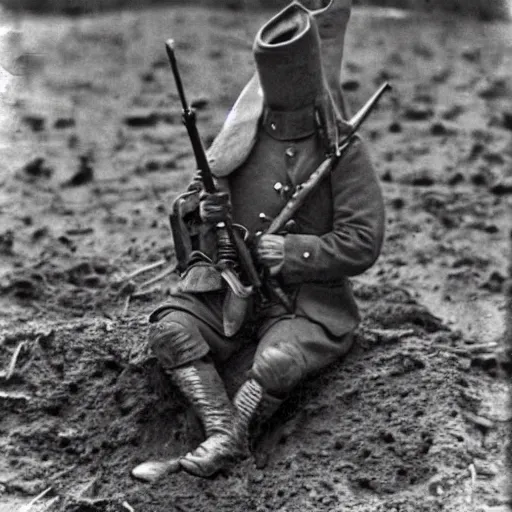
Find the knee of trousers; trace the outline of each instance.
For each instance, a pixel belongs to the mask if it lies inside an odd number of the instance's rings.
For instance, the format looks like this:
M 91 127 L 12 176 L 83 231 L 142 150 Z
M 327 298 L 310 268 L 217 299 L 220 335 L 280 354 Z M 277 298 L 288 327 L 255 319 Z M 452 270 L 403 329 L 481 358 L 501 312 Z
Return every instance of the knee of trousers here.
M 149 336 L 149 343 L 151 350 L 165 369 L 173 369 L 200 359 L 209 353 L 209 347 L 196 325 L 192 316 L 181 312 L 171 313 L 158 322 L 151 325 Z
M 287 394 L 304 378 L 306 372 L 302 356 L 282 349 L 278 347 L 268 347 L 261 352 L 255 359 L 250 374 L 251 377 L 258 381 L 265 391 L 276 396 Z

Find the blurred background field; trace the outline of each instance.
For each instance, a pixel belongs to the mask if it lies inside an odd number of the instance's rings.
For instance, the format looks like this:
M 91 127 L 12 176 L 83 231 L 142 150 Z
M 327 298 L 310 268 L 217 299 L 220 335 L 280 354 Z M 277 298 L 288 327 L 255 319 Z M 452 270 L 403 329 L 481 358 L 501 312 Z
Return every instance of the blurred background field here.
M 262 6 L 270 8 L 286 5 L 289 0 L 195 0 L 191 2 L 185 2 L 178 0 L 2 0 L 0 4 L 10 9 L 21 10 L 26 10 L 43 13 L 64 13 L 74 15 L 124 8 L 139 8 L 154 5 L 161 5 L 182 4 L 192 6 L 226 6 L 235 10 L 249 8 L 254 9 Z M 354 0 L 354 5 L 369 5 L 395 8 L 429 10 L 440 9 L 462 14 L 471 15 L 483 20 L 498 19 L 510 19 L 511 13 L 511 0 L 372 0 Z

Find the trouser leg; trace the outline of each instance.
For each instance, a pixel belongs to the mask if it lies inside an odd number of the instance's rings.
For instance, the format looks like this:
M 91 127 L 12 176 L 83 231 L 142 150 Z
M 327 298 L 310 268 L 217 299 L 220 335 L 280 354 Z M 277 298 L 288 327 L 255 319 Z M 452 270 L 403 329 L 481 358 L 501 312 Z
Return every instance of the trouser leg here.
M 228 397 L 222 380 L 210 356 L 210 347 L 202 334 L 208 334 L 210 342 L 220 335 L 192 315 L 181 311 L 172 311 L 152 326 L 149 343 L 164 371 L 181 391 L 193 408 L 201 421 L 207 439 L 194 452 L 187 454 L 187 461 L 182 466 L 188 471 L 199 476 L 209 476 L 221 466 L 225 465 L 227 459 L 235 454 L 235 449 L 227 448 L 229 436 L 233 429 L 234 419 L 234 409 Z M 165 470 L 165 465 L 155 462 L 149 462 L 136 468 L 137 477 L 147 480 L 156 480 Z
M 197 319 L 182 312 L 172 312 L 154 327 L 151 337 L 151 347 L 165 371 L 191 404 L 203 425 L 207 439 L 195 450 L 182 458 L 181 465 L 185 470 L 197 476 L 208 477 L 226 465 L 229 459 L 233 458 L 239 454 L 239 446 L 232 442 L 231 436 L 235 418 L 233 406 L 228 397 L 223 383 L 209 355 L 210 349 L 199 328 Z M 209 332 L 209 341 L 214 343 L 214 338 L 221 336 L 213 332 Z
M 320 370 L 346 353 L 352 345 L 351 335 L 338 339 L 331 338 L 322 327 L 304 318 L 282 319 L 265 330 L 259 344 L 248 380 L 240 387 L 234 399 L 235 413 L 233 427 L 223 443 L 211 449 L 218 451 L 219 457 L 212 456 L 210 459 L 218 463 L 217 471 L 225 461 L 221 456 L 227 452 L 246 449 L 250 426 L 256 419 L 259 423 L 271 417 L 291 390 L 309 374 Z M 213 465 L 209 468 L 214 471 Z
M 352 344 L 350 335 L 334 340 L 319 326 L 304 318 L 283 319 L 264 327 L 249 378 L 236 393 L 233 409 L 227 396 L 222 381 L 209 357 L 212 346 L 225 347 L 226 340 L 214 329 L 209 331 L 196 317 L 174 310 L 155 326 L 151 335 L 151 346 L 165 371 L 178 386 L 194 407 L 203 425 L 207 438 L 197 449 L 180 459 L 181 467 L 195 475 L 205 477 L 210 476 L 222 469 L 233 459 L 246 452 L 249 428 L 254 419 L 267 419 L 273 414 L 290 391 L 307 375 L 321 369 L 346 353 Z
M 352 346 L 353 336 L 350 332 L 338 338 L 333 337 L 319 325 L 305 318 L 299 317 L 281 319 L 267 328 L 263 326 L 262 333 L 249 375 L 259 382 L 268 394 L 279 397 L 284 398 L 302 381 L 308 376 L 321 370 L 346 354 Z

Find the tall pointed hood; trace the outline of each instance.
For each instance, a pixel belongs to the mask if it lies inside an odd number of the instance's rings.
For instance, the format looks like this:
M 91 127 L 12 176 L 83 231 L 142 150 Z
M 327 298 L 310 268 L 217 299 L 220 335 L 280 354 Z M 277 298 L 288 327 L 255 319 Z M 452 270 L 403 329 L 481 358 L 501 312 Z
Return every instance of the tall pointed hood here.
M 318 97 L 323 93 L 324 83 L 324 76 L 321 59 L 320 44 L 320 39 L 316 23 L 307 10 L 300 3 L 292 3 L 263 26 L 256 35 L 253 47 L 254 56 L 265 103 L 269 108 L 281 111 L 294 111 L 314 104 Z
M 322 58 L 328 84 L 337 105 L 345 119 L 350 118 L 350 112 L 348 112 L 341 88 L 341 80 L 343 59 L 345 44 L 345 37 L 352 7 L 352 0 L 302 0 L 302 4 L 311 12 L 317 22 L 322 46 Z
M 221 131 L 208 151 L 208 155 L 212 171 L 218 177 L 227 176 L 244 162 L 253 147 L 260 124 L 276 139 L 291 140 L 309 136 L 318 130 L 327 142 L 332 141 L 340 119 L 339 96 L 330 92 L 329 82 L 338 82 L 331 72 L 326 73 L 322 64 L 322 49 L 318 21 L 323 22 L 323 30 L 327 33 L 330 28 L 323 17 L 334 3 L 348 0 L 331 0 L 328 5 L 318 9 L 309 10 L 300 2 L 293 2 L 262 26 L 256 36 L 253 47 L 257 71 L 236 102 Z M 336 44 L 344 39 L 336 35 Z M 336 48 L 337 54 L 341 60 L 340 48 Z
M 307 9 L 297 2 L 293 2 L 264 25 L 257 33 L 254 44 L 254 55 L 264 103 L 263 128 L 274 138 L 280 140 L 292 140 L 310 136 L 316 132 L 327 133 L 332 127 L 336 117 L 322 66 L 320 38 L 316 21 Z

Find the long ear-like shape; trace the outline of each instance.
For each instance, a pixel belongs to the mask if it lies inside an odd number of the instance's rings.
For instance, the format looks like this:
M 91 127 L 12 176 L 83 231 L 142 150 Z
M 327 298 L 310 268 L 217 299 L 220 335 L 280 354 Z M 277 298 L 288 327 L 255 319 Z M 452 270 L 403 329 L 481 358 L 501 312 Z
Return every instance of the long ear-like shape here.
M 327 80 L 334 97 L 336 103 L 343 116 L 348 119 L 350 116 L 343 97 L 341 89 L 341 75 L 344 47 L 345 35 L 352 8 L 352 0 L 301 0 L 301 5 L 310 11 L 310 13 L 316 18 L 322 45 L 322 56 Z

